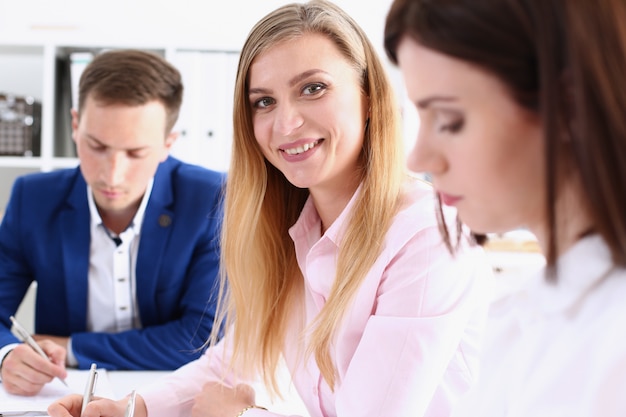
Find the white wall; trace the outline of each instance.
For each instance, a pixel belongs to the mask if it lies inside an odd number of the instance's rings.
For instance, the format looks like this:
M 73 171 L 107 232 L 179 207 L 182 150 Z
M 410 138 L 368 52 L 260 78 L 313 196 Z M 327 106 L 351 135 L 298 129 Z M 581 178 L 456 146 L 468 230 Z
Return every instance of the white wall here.
M 277 7 L 291 2 L 291 0 L 230 0 L 224 1 L 202 0 L 77 0 L 0 0 L 0 42 L 12 44 L 39 44 L 48 42 L 60 45 L 104 45 L 121 46 L 125 44 L 161 48 L 186 46 L 192 48 L 236 51 L 240 49 L 249 31 L 256 21 Z M 392 0 L 333 0 L 361 25 L 378 51 L 388 70 L 403 106 L 404 86 L 398 70 L 388 62 L 383 50 L 383 38 L 384 22 Z M 407 147 L 413 142 L 417 121 L 409 105 L 405 124 Z M 40 87 L 32 90 L 42 91 Z
M 277 7 L 292 2 L 283 0 L 235 0 L 225 1 L 203 0 L 109 0 L 105 2 L 97 0 L 0 0 L 0 34 L 17 39 L 45 36 L 70 38 L 75 35 L 77 40 L 84 38 L 111 40 L 123 39 L 129 42 L 184 42 L 217 44 L 227 48 L 239 49 L 252 25 L 264 15 Z M 382 45 L 382 34 L 385 15 L 392 0 L 334 0 L 337 4 L 353 16 L 365 30 L 377 46 Z

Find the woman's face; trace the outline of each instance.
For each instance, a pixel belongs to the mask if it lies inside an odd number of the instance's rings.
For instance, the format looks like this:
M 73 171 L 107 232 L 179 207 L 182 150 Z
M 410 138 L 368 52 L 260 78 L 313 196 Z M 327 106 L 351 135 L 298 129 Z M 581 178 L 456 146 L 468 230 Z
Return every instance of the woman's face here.
M 309 188 L 312 193 L 329 191 L 333 193 L 347 188 L 356 188 L 353 183 L 363 142 L 367 105 L 357 72 L 340 52 L 332 41 L 320 34 L 308 34 L 301 37 L 278 43 L 254 59 L 249 72 L 249 101 L 252 108 L 254 133 L 265 157 L 294 185 L 301 188 Z
M 420 120 L 420 128 L 416 143 L 409 157 L 409 167 L 416 172 L 429 172 L 443 203 L 457 208 L 460 218 L 476 232 L 502 232 L 520 227 L 536 228 L 544 222 L 544 158 L 542 125 L 536 114 L 518 105 L 504 85 L 499 79 L 478 67 L 424 47 L 406 36 L 398 46 L 398 60 L 410 100 L 417 108 Z

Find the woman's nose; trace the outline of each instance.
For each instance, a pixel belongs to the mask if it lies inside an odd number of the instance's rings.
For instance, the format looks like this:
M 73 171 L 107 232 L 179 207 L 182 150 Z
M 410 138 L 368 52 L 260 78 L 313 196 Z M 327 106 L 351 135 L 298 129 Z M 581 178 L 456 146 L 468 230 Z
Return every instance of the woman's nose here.
M 407 161 L 407 165 L 410 170 L 417 173 L 428 173 L 434 176 L 441 174 L 447 169 L 447 163 L 443 153 L 439 151 L 429 138 L 425 135 L 418 134 L 418 136 L 412 149 L 409 153 Z
M 275 110 L 274 131 L 282 136 L 288 136 L 300 127 L 303 123 L 304 119 L 296 106 L 288 103 L 282 103 Z

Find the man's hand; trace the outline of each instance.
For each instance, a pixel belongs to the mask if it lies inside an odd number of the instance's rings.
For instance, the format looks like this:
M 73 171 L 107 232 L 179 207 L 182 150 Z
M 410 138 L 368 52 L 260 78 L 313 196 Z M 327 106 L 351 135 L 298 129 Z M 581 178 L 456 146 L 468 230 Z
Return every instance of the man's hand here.
M 49 340 L 66 349 L 69 339 L 68 337 L 63 337 L 48 335 L 43 335 L 35 334 L 31 337 L 38 343 L 39 343 L 44 340 Z
M 59 346 L 54 342 L 50 340 L 40 340 L 38 343 L 50 359 L 43 358 L 29 346 L 25 344 L 21 344 L 14 349 L 5 357 L 0 370 L 2 378 L 2 383 L 6 391 L 12 394 L 28 396 L 36 395 L 46 383 L 50 382 L 55 376 L 65 380 L 67 374 L 65 367 L 65 361 L 66 351 L 64 347 Z

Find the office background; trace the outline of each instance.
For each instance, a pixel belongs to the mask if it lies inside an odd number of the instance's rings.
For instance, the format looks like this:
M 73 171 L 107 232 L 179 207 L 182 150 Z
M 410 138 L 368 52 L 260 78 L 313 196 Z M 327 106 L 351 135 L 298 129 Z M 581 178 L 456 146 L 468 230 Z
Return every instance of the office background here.
M 112 0 L 105 2 L 90 0 L 22 0 L 0 0 L 0 93 L 31 97 L 41 104 L 39 147 L 30 155 L 0 155 L 0 211 L 5 208 L 14 178 L 25 173 L 76 166 L 77 162 L 70 134 L 71 85 L 79 78 L 71 73 L 85 63 L 84 53 L 92 54 L 108 48 L 137 48 L 151 50 L 163 55 L 180 69 L 187 87 L 180 119 L 175 129 L 183 133 L 173 149 L 174 155 L 184 160 L 219 170 L 227 170 L 230 152 L 232 89 L 238 52 L 252 26 L 264 15 L 290 0 L 234 0 L 227 2 L 207 0 L 181 0 L 176 2 L 159 0 Z M 399 105 L 403 103 L 403 85 L 398 71 L 386 59 L 382 46 L 384 19 L 392 0 L 365 2 L 359 0 L 334 0 L 353 16 L 365 30 L 387 64 L 394 83 L 399 88 Z M 414 118 L 407 118 L 407 128 L 410 132 L 416 123 Z M 2 113 L 0 108 L 0 134 L 2 130 Z
M 94 53 L 107 48 L 137 48 L 151 50 L 163 55 L 181 70 L 186 87 L 183 108 L 176 129 L 184 133 L 177 143 L 173 153 L 183 159 L 216 169 L 227 169 L 230 148 L 232 89 L 238 52 L 252 26 L 267 13 L 291 0 L 233 0 L 225 2 L 210 0 L 111 0 L 104 2 L 93 0 L 0 0 L 0 92 L 32 97 L 41 103 L 41 146 L 34 156 L 14 155 L 0 155 L 0 213 L 4 210 L 15 177 L 28 172 L 46 171 L 77 165 L 68 125 L 72 63 L 79 69 L 83 53 Z M 404 114 L 406 147 L 411 147 L 418 126 L 414 108 L 406 101 L 399 71 L 388 62 L 382 48 L 384 20 L 392 0 L 333 0 L 344 9 L 363 27 L 385 62 L 398 93 L 398 100 Z M 544 263 L 531 236 L 524 235 L 506 242 L 506 246 L 490 253 L 496 271 L 511 278 L 513 285 L 532 268 L 539 268 Z M 34 292 L 30 291 L 18 314 L 25 325 L 31 326 Z
M 41 104 L 39 148 L 31 154 L 0 154 L 0 214 L 4 211 L 14 179 L 22 174 L 76 166 L 77 161 L 71 139 L 69 111 L 72 100 L 71 86 L 78 78 L 71 72 L 85 65 L 89 55 L 108 48 L 136 48 L 150 50 L 163 55 L 181 70 L 186 88 L 183 106 L 176 129 L 183 133 L 172 152 L 181 159 L 220 170 L 227 169 L 230 151 L 232 92 L 238 52 L 252 26 L 269 11 L 292 1 L 288 0 L 233 0 L 226 2 L 207 0 L 110 0 L 106 2 L 91 0 L 0 0 L 0 136 L 7 121 L 7 101 L 2 99 L 1 94 L 32 98 Z M 336 4 L 345 9 L 364 29 L 388 66 L 394 83 L 403 88 L 399 72 L 388 63 L 382 48 L 384 20 L 392 0 L 376 0 L 370 3 L 359 0 L 334 0 Z M 17 315 L 31 329 L 34 294 L 32 288 Z

